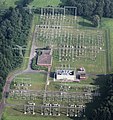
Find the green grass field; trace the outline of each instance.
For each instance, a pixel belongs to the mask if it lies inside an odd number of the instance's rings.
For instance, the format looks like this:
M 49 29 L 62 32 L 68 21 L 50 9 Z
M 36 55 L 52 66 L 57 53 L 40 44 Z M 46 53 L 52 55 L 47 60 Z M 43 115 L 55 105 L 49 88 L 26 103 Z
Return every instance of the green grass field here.
M 4 119 L 7 120 L 59 120 L 57 119 L 62 120 L 71 120 L 71 118 L 64 116 L 57 117 L 53 116 L 54 117 L 50 116 L 52 117 L 46 116 L 41 116 L 40 114 L 36 115 L 32 116 L 34 115 L 25 115 L 22 113 L 11 108 L 12 107 L 7 107 L 4 112 Z
M 30 6 L 39 7 L 45 7 L 49 5 L 50 6 L 58 6 L 60 2 L 61 4 L 61 1 L 59 0 L 33 0 L 33 1 L 30 5 Z M 0 0 L 0 7 L 2 8 L 15 7 L 17 4 L 19 0 Z
M 25 80 L 25 83 L 30 83 L 31 85 L 31 86 L 27 88 L 30 90 L 44 91 L 46 82 L 46 75 L 44 74 L 39 73 L 35 73 L 33 74 L 22 74 L 18 76 L 15 77 L 14 82 L 18 83 L 22 83 L 20 82 L 24 83 Z M 18 99 L 13 99 L 12 96 L 11 98 L 9 93 L 9 98 L 7 100 L 8 103 L 11 104 L 15 104 L 16 105 L 20 104 L 24 104 L 29 100 L 24 99 L 20 99 L 19 97 L 19 100 L 17 96 L 16 98 Z M 40 104 L 42 104 L 42 99 L 39 98 L 39 99 L 33 101 L 39 105 Z M 11 90 L 16 90 L 16 87 L 15 87 Z M 22 79 L 23 77 L 23 81 Z
M 20 1 L 18 0 L 0 0 L 0 7 L 5 8 L 11 7 L 15 7 L 16 6 L 16 2 Z
M 46 81 L 46 74 L 36 73 L 32 74 L 22 74 L 18 76 L 16 76 L 15 81 L 16 82 L 22 82 L 22 77 L 23 79 L 23 83 L 26 78 L 28 78 L 28 79 L 27 81 L 26 79 L 26 83 L 28 81 L 29 84 L 30 81 L 31 84 L 31 85 L 30 89 L 33 90 L 44 90 L 44 88 Z M 24 79 L 24 78 L 25 78 L 25 79 Z M 29 79 L 30 78 L 30 80 Z
M 39 7 L 45 7 L 49 5 L 50 6 L 58 6 L 60 2 L 60 0 L 34 0 L 30 5 L 30 6 Z
M 101 28 L 102 27 L 104 29 L 108 29 L 109 33 L 108 34 L 110 44 L 109 47 L 109 54 L 108 52 L 109 56 L 108 54 L 109 58 L 109 63 L 110 61 L 109 65 L 112 66 L 110 68 L 110 72 L 112 72 L 113 74 L 113 52 L 112 54 L 113 48 L 113 20 L 110 18 L 102 18 Z M 107 41 L 108 41 L 108 40 L 107 39 Z

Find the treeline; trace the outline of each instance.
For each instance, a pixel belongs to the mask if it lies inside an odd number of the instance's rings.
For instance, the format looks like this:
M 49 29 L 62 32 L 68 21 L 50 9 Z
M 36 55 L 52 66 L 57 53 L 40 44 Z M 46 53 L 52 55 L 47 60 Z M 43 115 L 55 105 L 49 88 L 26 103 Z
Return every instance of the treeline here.
M 95 15 L 99 15 L 101 17 L 108 17 L 113 18 L 113 0 L 60 0 L 63 2 L 59 5 L 62 6 L 76 6 L 77 8 L 77 14 L 80 16 L 85 16 L 89 17 Z
M 9 8 L 4 14 L 0 15 L 0 96 L 1 98 L 2 87 L 4 86 L 5 80 L 9 72 L 16 68 L 17 67 L 21 65 L 23 56 L 24 55 L 20 54 L 19 46 L 27 45 L 28 36 L 31 24 L 32 19 L 32 15 L 26 10 L 22 7 L 18 6 L 15 8 Z
M 22 0 L 18 1 L 18 6 L 28 7 L 26 6 L 28 5 L 34 0 Z
M 99 101 L 96 101 L 100 103 L 97 107 L 90 111 L 92 111 L 92 112 L 88 118 L 88 120 L 113 120 L 113 76 L 111 77 L 110 75 L 108 79 L 107 77 L 106 80 L 105 84 L 102 89 L 103 89 L 101 93 L 101 96 Z

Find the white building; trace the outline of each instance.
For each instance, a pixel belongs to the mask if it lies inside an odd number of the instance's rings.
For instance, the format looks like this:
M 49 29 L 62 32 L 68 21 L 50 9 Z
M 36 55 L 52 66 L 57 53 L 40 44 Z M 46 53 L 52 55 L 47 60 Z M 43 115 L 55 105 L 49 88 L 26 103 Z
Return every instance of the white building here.
M 76 79 L 76 74 L 75 70 L 57 70 L 56 73 L 56 79 L 59 80 L 70 80 L 75 81 Z

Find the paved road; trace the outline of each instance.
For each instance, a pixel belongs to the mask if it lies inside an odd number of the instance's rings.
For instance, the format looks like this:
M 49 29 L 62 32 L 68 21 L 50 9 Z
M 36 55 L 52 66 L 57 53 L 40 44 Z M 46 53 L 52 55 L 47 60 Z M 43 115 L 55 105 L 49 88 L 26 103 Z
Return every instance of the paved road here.
M 32 44 L 30 54 L 28 65 L 27 70 L 29 70 L 27 71 L 32 70 L 31 67 L 32 58 L 35 56 L 35 51 L 36 47 L 35 42 L 36 30 L 36 28 L 32 37 Z
M 8 93 L 10 89 L 10 85 L 15 76 L 16 76 L 22 73 L 22 71 L 17 71 L 17 72 L 7 78 L 6 81 L 5 85 L 3 89 L 2 98 L 0 105 L 0 119 L 1 119 L 3 111 L 5 107 L 6 103 L 6 97 L 7 91 Z

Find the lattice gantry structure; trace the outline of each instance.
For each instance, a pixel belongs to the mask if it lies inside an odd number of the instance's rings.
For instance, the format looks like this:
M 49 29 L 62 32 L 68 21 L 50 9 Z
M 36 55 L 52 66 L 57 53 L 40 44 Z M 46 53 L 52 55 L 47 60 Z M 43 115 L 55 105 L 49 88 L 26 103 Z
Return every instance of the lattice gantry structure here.
M 67 90 L 66 91 L 62 91 L 50 92 L 51 91 L 46 92 L 44 96 L 43 97 L 43 104 L 50 103 L 55 103 L 56 102 L 61 104 L 59 105 L 68 105 L 73 103 L 74 104 L 82 104 L 87 103 L 92 101 L 94 96 L 100 96 L 100 93 L 96 92 L 93 93 L 89 92 L 70 92 Z M 69 89 L 70 88 L 66 88 L 64 89 Z M 67 87 L 69 86 L 64 86 Z
M 34 110 L 35 108 L 35 103 L 31 102 L 28 102 L 28 104 L 24 105 L 24 114 L 28 114 L 26 113 L 31 114 L 33 114 L 34 116 L 35 112 Z
M 85 106 L 83 105 L 77 105 L 79 106 L 75 105 L 69 105 L 67 108 L 67 116 L 74 117 L 81 117 L 81 115 L 83 115 L 85 111 Z
M 86 87 L 84 86 L 82 89 L 78 87 L 69 86 L 69 85 L 63 83 L 61 84 L 60 84 L 57 91 L 48 91 L 44 92 L 46 91 L 26 90 L 10 90 L 9 95 L 9 99 L 14 100 L 23 100 L 34 101 L 43 99 L 43 104 L 51 102 L 52 103 L 57 102 L 59 102 L 57 103 L 62 102 L 62 106 L 64 102 L 65 103 L 69 104 L 73 102 L 74 104 L 74 102 L 79 104 L 80 101 L 89 101 L 91 100 L 93 96 L 100 96 L 100 94 L 98 90 L 97 91 L 98 87 L 94 87 L 94 89 L 92 86 Z M 70 92 L 73 91 L 73 88 L 75 92 Z M 79 91 L 81 92 L 76 92 Z M 93 94 L 92 92 L 93 90 Z
M 52 47 L 52 54 L 53 60 L 52 64 L 54 64 L 54 61 L 58 63 L 55 63 L 55 64 L 58 68 L 62 63 L 62 62 L 68 64 L 73 64 L 77 67 L 80 67 L 82 66 L 87 67 L 88 71 L 86 72 L 89 72 L 94 73 L 98 67 L 99 66 L 100 66 L 99 71 L 101 73 L 106 73 L 106 50 L 105 31 L 103 30 L 91 28 L 92 29 L 78 29 L 77 24 L 78 24 L 77 17 L 77 9 L 78 8 L 74 7 L 67 6 L 62 8 L 54 7 L 50 7 L 40 8 L 40 20 L 39 25 L 36 25 L 35 31 L 35 45 L 40 48 L 46 48 L 48 45 L 51 49 Z M 86 66 L 84 65 L 91 63 L 93 65 Z M 80 66 L 78 64 L 81 64 L 81 66 Z M 82 62 L 85 61 L 85 63 Z M 78 65 L 78 66 L 76 66 L 76 64 Z M 103 63 L 103 67 L 102 65 Z
M 69 29 L 60 27 L 56 26 L 58 27 L 53 26 L 52 28 L 48 27 L 49 28 L 43 28 L 39 25 L 36 26 L 37 32 L 35 39 L 36 43 L 36 44 L 42 47 L 51 46 L 53 46 L 54 52 L 56 56 L 58 56 L 59 63 L 61 61 L 75 61 L 77 59 L 81 59 L 79 58 L 86 59 L 95 60 L 98 54 L 101 52 L 105 51 L 103 33 L 102 31 L 90 30 L 80 30 L 82 31 L 75 29 Z
M 54 26 L 53 25 L 57 26 L 64 25 L 68 26 L 67 25 L 69 26 L 73 24 L 74 24 L 75 20 L 76 22 L 77 8 L 75 7 L 65 6 L 64 8 L 58 7 L 48 7 L 40 8 L 40 15 L 41 13 L 40 18 L 40 24 L 45 25 L 52 26 L 50 25 Z M 70 15 L 73 16 L 71 20 L 67 17 L 66 16 L 66 15 Z
M 35 42 L 37 46 L 37 47 L 42 48 L 40 47 L 44 48 L 47 46 L 48 46 L 52 47 L 53 51 L 53 60 L 57 60 L 59 63 L 66 62 L 73 62 L 81 60 L 91 60 L 96 61 L 96 58 L 100 59 L 98 60 L 98 64 L 105 64 L 105 61 L 102 63 L 101 57 L 105 58 L 105 51 L 106 51 L 105 47 L 104 32 L 100 30 L 93 29 L 89 30 L 88 29 L 84 30 L 82 29 L 80 30 L 73 26 L 75 25 L 72 24 L 76 24 L 77 16 L 77 9 L 78 8 L 74 7 L 67 6 L 63 8 L 46 7 L 48 8 L 40 8 L 40 25 L 36 25 Z M 103 66 L 100 71 L 104 71 L 105 73 L 105 66 Z M 97 69 L 95 66 L 94 70 Z
M 84 87 L 83 91 L 81 91 L 80 93 L 79 88 L 75 87 L 77 88 L 79 92 L 70 92 L 72 89 L 72 85 L 71 87 L 63 84 L 61 84 L 60 88 L 59 86 L 59 91 L 48 91 L 24 90 L 11 90 L 9 94 L 9 98 L 15 100 L 19 100 L 23 101 L 23 99 L 26 103 L 26 101 L 30 101 L 23 105 L 24 104 L 20 104 L 20 106 L 22 106 L 23 113 L 27 115 L 28 114 L 32 115 L 40 113 L 41 115 L 48 116 L 60 116 L 61 114 L 65 115 L 64 114 L 71 117 L 82 117 L 80 116 L 84 115 L 85 109 L 85 103 L 92 101 L 94 96 L 101 96 L 99 95 L 101 94 L 96 91 L 92 93 L 91 91 L 94 91 L 92 87 Z M 37 100 L 39 101 L 43 100 L 43 105 L 42 102 L 38 104 Z
M 27 90 L 31 87 L 31 78 L 27 78 L 17 77 L 14 79 L 14 85 L 15 89 L 20 90 L 22 89 Z
M 41 115 L 47 115 L 60 116 L 60 106 L 57 102 L 56 104 L 45 104 L 41 106 Z

